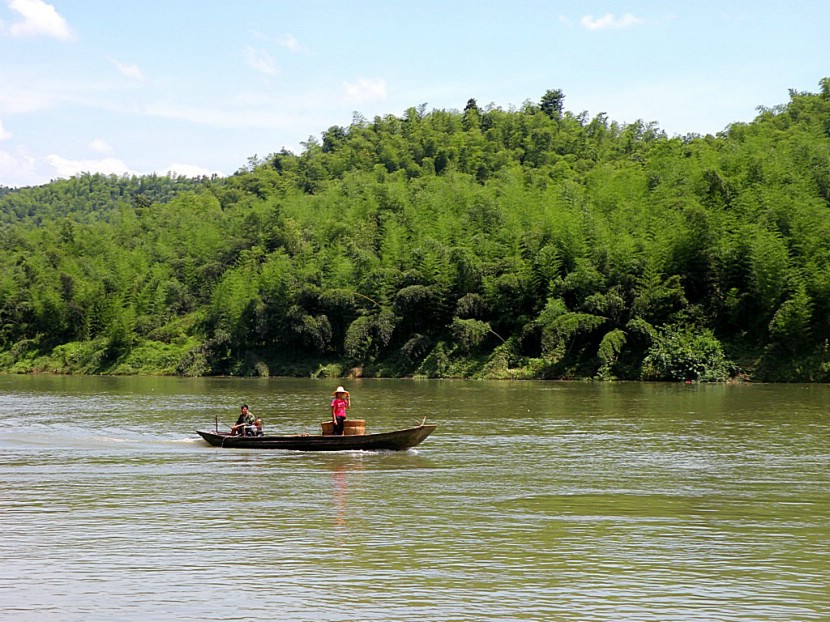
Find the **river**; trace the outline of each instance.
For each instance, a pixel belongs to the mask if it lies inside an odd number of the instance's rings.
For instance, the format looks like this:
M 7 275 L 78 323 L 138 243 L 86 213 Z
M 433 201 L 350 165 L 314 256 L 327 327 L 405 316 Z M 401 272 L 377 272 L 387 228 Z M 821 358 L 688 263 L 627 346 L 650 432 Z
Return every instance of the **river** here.
M 440 426 L 420 447 L 406 452 L 309 453 L 209 448 L 193 431 L 233 422 L 243 401 L 265 420 L 266 432 L 317 433 L 336 382 L 306 379 L 210 379 L 35 376 L 0 376 L 0 619 L 16 621 L 376 621 L 463 622 L 476 620 L 589 622 L 830 620 L 830 387 L 823 385 L 713 385 L 391 380 L 359 380 L 346 383 L 354 399 L 350 417 L 366 419 L 369 432 L 405 427 L 424 417 Z

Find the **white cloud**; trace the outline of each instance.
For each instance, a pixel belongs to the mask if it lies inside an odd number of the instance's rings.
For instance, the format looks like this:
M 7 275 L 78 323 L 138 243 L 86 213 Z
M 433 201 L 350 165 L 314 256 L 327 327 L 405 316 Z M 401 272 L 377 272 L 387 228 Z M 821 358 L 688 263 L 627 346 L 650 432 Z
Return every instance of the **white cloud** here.
M 0 140 L 6 140 L 12 137 L 12 134 L 5 129 L 3 125 L 2 120 L 0 120 Z
M 283 47 L 288 49 L 293 52 L 299 52 L 302 48 L 298 40 L 294 35 L 289 33 L 279 38 L 279 44 Z
M 385 100 L 387 96 L 387 86 L 385 81 L 381 78 L 361 78 L 357 82 L 351 83 L 344 83 L 345 96 L 346 100 L 352 103 L 363 103 L 381 100 Z
M 47 36 L 66 41 L 73 40 L 75 36 L 65 19 L 57 12 L 54 6 L 41 0 L 8 0 L 7 4 L 9 8 L 22 16 L 22 20 L 12 24 L 9 29 L 10 33 L 16 37 Z
M 163 102 L 151 104 L 140 109 L 141 114 L 160 118 L 181 120 L 189 123 L 209 126 L 214 128 L 235 129 L 248 128 L 290 130 L 297 122 L 297 116 L 303 116 L 289 111 L 303 105 L 306 113 L 312 105 L 307 98 L 299 101 L 287 95 L 279 100 L 269 97 L 263 98 L 239 96 L 236 100 L 228 102 L 217 101 L 213 108 L 202 105 L 175 104 Z M 281 102 L 285 110 L 277 110 Z M 319 124 L 325 123 L 325 118 Z
M 115 66 L 122 75 L 128 78 L 140 81 L 144 79 L 143 71 L 135 64 L 123 63 L 113 58 L 109 58 L 110 62 Z
M 0 76 L 1 87 L 0 88 L 0 114 L 17 114 L 34 112 L 49 108 L 54 101 L 55 96 L 52 92 L 56 89 L 34 83 L 36 80 L 30 80 L 30 84 L 25 85 L 19 80 L 13 77 L 5 76 Z
M 225 174 L 222 171 L 206 169 L 197 165 L 178 163 L 172 163 L 163 174 L 171 173 L 188 177 L 196 177 L 205 176 L 209 177 L 215 174 L 224 178 Z
M 93 151 L 100 153 L 111 153 L 113 150 L 112 146 L 104 140 L 100 138 L 96 138 L 90 143 L 89 148 Z
M 297 37 L 290 33 L 277 37 L 270 36 L 258 30 L 252 30 L 251 35 L 256 39 L 270 45 L 275 44 L 287 49 L 292 52 L 300 52 L 306 49 L 302 46 Z
M 42 183 L 44 178 L 49 177 L 36 170 L 37 160 L 29 154 L 19 147 L 17 147 L 11 152 L 0 150 L 0 185 L 15 187 L 20 187 L 28 185 L 36 185 Z
M 644 24 L 645 20 L 637 17 L 630 13 L 617 17 L 610 13 L 607 13 L 599 18 L 595 18 L 591 15 L 586 15 L 581 18 L 580 23 L 586 30 L 594 31 L 612 29 L 618 30 L 627 28 L 632 26 Z
M 245 55 L 248 65 L 260 72 L 266 75 L 276 75 L 278 71 L 277 65 L 273 58 L 265 50 L 257 50 L 247 45 L 245 51 Z
M 182 120 L 193 123 L 223 128 L 254 127 L 260 119 L 255 119 L 256 114 L 249 114 L 240 116 L 240 111 L 235 109 L 226 110 L 197 106 L 161 103 L 148 106 L 142 110 L 143 113 L 154 117 Z
M 0 186 L 8 185 L 15 186 L 21 185 L 17 180 L 25 179 L 31 175 L 32 171 L 32 162 L 26 162 L 10 153 L 0 149 Z M 8 180 L 15 180 L 11 182 Z
M 153 171 L 132 171 L 121 159 L 111 158 L 80 160 L 71 160 L 55 154 L 48 155 L 44 158 L 36 158 L 26 154 L 7 152 L 0 149 L 0 186 L 7 185 L 18 187 L 43 184 L 50 180 L 61 178 L 65 179 L 85 173 L 94 173 L 122 175 L 140 175 L 153 173 Z M 219 175 L 226 176 L 222 171 L 210 169 L 196 165 L 180 163 L 174 163 L 162 171 L 154 171 L 159 174 L 173 174 L 191 177 Z
M 54 154 L 50 154 L 45 158 L 47 162 L 55 171 L 56 177 L 67 178 L 86 172 L 95 173 L 123 175 L 123 174 L 134 175 L 140 174 L 130 170 L 125 163 L 116 158 L 105 158 L 97 160 L 69 160 Z

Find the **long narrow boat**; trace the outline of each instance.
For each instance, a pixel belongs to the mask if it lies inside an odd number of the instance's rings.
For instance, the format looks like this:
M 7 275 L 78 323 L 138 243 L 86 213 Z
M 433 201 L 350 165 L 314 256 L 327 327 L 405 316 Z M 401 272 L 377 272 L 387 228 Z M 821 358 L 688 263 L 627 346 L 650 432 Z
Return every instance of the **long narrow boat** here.
M 248 436 L 232 435 L 226 432 L 199 430 L 195 431 L 206 441 L 213 446 L 228 448 L 297 450 L 302 451 L 382 450 L 405 450 L 419 445 L 437 428 L 436 424 L 421 424 L 414 427 L 386 432 L 355 435 L 276 435 Z

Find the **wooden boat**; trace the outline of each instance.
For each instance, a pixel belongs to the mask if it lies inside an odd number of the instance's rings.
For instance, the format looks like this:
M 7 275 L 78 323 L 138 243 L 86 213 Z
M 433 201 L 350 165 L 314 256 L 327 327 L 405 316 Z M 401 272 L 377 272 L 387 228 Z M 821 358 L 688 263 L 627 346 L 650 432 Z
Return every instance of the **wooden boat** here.
M 348 435 L 331 435 L 327 434 L 315 435 L 302 434 L 294 435 L 273 435 L 251 436 L 232 435 L 228 432 L 197 430 L 198 434 L 211 445 L 226 448 L 263 449 L 273 449 L 307 451 L 381 450 L 405 450 L 420 444 L 437 428 L 436 424 L 422 423 L 414 427 L 386 432 Z

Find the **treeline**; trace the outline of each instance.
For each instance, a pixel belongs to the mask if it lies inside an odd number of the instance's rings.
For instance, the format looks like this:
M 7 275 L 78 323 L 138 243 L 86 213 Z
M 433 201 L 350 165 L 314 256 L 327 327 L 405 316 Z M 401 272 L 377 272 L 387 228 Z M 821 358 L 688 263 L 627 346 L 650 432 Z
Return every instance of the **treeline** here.
M 182 191 L 195 190 L 215 177 L 190 178 L 178 175 L 121 176 L 86 173 L 66 180 L 62 179 L 43 186 L 27 188 L 19 191 L 8 187 L 0 186 L 0 224 L 12 224 L 37 225 L 66 216 L 80 222 L 90 222 L 106 218 L 108 214 L 123 207 L 146 207 L 155 202 L 167 202 Z
M 668 137 L 656 124 L 625 124 L 564 110 L 564 93 L 553 90 L 515 110 L 480 106 L 472 98 L 461 111 L 412 107 L 399 117 L 354 118 L 349 127 L 332 127 L 306 143 L 301 154 L 284 151 L 251 161 L 227 179 L 120 178 L 93 174 L 0 194 L 0 369 L 23 372 L 304 375 L 557 378 L 826 381 L 830 378 L 830 79 L 823 79 L 818 94 L 791 92 L 788 104 L 760 111 L 753 123 L 735 123 L 717 136 Z

